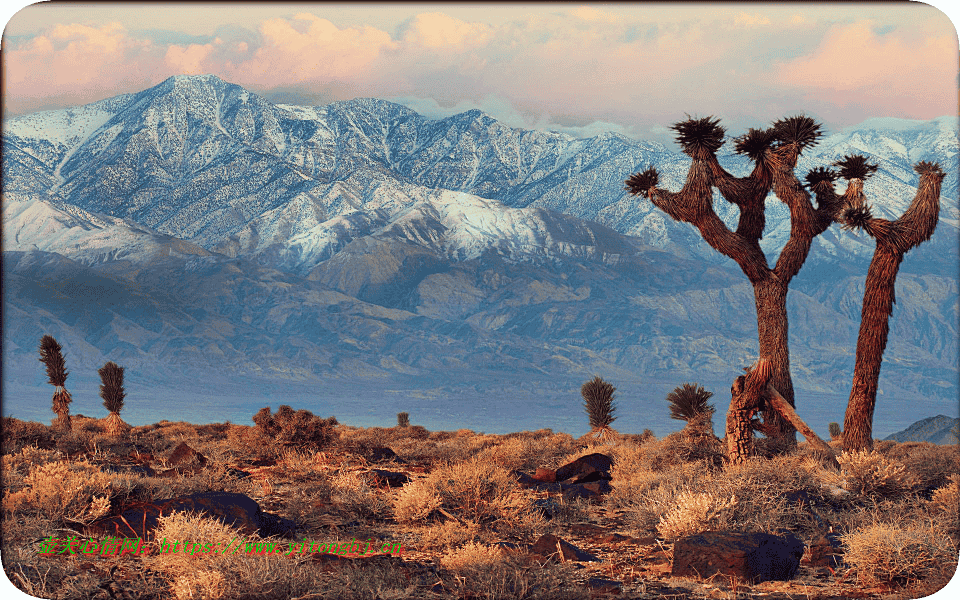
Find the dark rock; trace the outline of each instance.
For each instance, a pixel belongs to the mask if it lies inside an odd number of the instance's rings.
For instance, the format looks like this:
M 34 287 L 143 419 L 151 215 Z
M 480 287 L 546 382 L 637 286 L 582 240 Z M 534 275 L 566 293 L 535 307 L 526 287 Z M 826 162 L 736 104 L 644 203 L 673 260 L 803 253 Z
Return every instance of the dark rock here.
M 827 567 L 835 569 L 842 565 L 843 561 L 842 557 L 843 551 L 843 547 L 840 538 L 836 533 L 828 532 L 821 536 L 810 544 L 808 553 L 804 557 L 802 563 L 808 564 L 812 567 Z
M 561 485 L 557 483 L 543 482 L 534 478 L 528 474 L 518 471 L 512 471 L 519 485 L 522 489 L 533 489 L 543 491 L 557 492 L 561 491 Z
M 557 481 L 556 472 L 555 470 L 543 468 L 538 468 L 532 478 L 538 481 L 552 483 Z
M 562 561 L 582 561 L 599 562 L 600 559 L 551 534 L 544 534 L 527 550 L 531 553 L 557 560 L 562 556 Z
M 207 464 L 207 459 L 200 453 L 182 441 L 173 451 L 166 461 L 170 466 L 187 465 L 191 465 L 196 464 L 201 466 Z
M 591 482 L 574 484 L 568 483 L 561 484 L 561 489 L 565 498 L 571 499 L 578 498 L 594 499 L 599 497 L 612 491 L 610 483 L 606 480 L 599 480 Z
M 577 458 L 571 462 L 556 469 L 556 481 L 563 481 L 594 472 L 599 472 L 608 475 L 608 480 L 613 461 L 609 456 L 599 453 L 594 453 Z
M 535 509 L 547 519 L 552 519 L 553 515 L 559 511 L 561 507 L 557 502 L 550 498 L 541 498 L 533 500 L 532 504 Z
M 410 481 L 410 477 L 404 473 L 378 469 L 373 469 L 370 472 L 379 485 L 385 485 L 392 488 L 402 486 Z
M 599 471 L 593 471 L 586 473 L 582 473 L 566 482 L 573 484 L 594 482 L 603 480 L 607 481 L 611 480 L 611 476 L 607 473 Z
M 365 455 L 368 461 L 373 462 L 385 462 L 392 461 L 401 464 L 406 464 L 406 461 L 397 455 L 391 448 L 387 447 L 378 446 L 369 448 Z
M 242 479 L 250 476 L 250 473 L 233 467 L 229 467 L 225 469 L 226 474 L 237 478 Z
M 706 578 L 718 573 L 734 576 L 754 583 L 771 580 L 789 580 L 795 576 L 804 550 L 804 544 L 793 534 L 775 535 L 757 532 L 703 532 L 679 539 L 674 544 L 671 576 L 676 577 L 689 577 Z
M 243 494 L 223 492 L 201 492 L 187 496 L 141 503 L 127 507 L 121 514 L 100 519 L 82 529 L 88 535 L 108 535 L 151 539 L 158 523 L 159 516 L 169 514 L 175 511 L 185 511 L 220 520 L 248 535 L 256 533 L 262 536 L 291 535 L 297 527 L 293 522 L 278 516 L 263 512 L 256 501 Z
M 596 578 L 590 578 L 587 582 L 587 586 L 596 592 L 603 593 L 618 593 L 621 591 L 622 583 L 618 581 L 595 577 Z

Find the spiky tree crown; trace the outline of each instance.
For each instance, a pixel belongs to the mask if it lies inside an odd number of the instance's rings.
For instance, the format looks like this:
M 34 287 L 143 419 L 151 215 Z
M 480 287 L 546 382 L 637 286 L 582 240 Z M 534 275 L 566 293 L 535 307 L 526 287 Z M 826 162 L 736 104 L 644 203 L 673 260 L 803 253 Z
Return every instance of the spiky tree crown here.
M 124 368 L 111 361 L 102 366 L 98 371 L 102 381 L 100 388 L 100 395 L 103 399 L 105 408 L 112 413 L 119 413 L 123 406 L 125 395 L 123 383 Z
M 776 135 L 773 129 L 758 129 L 750 128 L 746 134 L 735 138 L 735 151 L 740 154 L 747 156 L 755 162 L 762 160 L 765 152 L 776 140 Z
M 594 428 L 607 428 L 617 418 L 612 416 L 615 409 L 613 402 L 614 398 L 615 387 L 598 376 L 581 386 L 581 393 L 584 399 L 584 405 L 589 418 L 590 425 Z
M 776 140 L 784 144 L 796 144 L 801 151 L 816 144 L 822 136 L 821 125 L 811 118 L 802 115 L 786 118 L 775 121 L 773 127 L 773 135 Z
M 670 127 L 676 134 L 676 139 L 685 153 L 692 157 L 697 158 L 703 157 L 705 153 L 714 153 L 723 145 L 725 132 L 725 128 L 719 125 L 720 120 L 709 117 L 695 119 L 688 116 L 687 120 L 675 124 Z
M 707 414 L 712 415 L 715 411 L 715 407 L 706 403 L 713 394 L 697 384 L 684 383 L 673 390 L 666 398 L 670 405 L 671 418 L 679 420 L 689 421 L 700 415 Z
M 848 230 L 859 229 L 864 229 L 873 217 L 870 207 L 865 204 L 859 203 L 845 208 L 842 214 L 843 228 Z
M 922 176 L 929 173 L 943 178 L 945 174 L 939 164 L 935 162 L 921 161 L 914 166 L 915 171 Z
M 659 181 L 659 176 L 657 171 L 653 166 L 649 166 L 645 171 L 633 174 L 630 178 L 627 179 L 625 189 L 634 195 L 643 194 L 656 187 Z
M 806 177 L 807 187 L 812 190 L 821 185 L 827 185 L 832 186 L 839 176 L 836 171 L 823 167 L 817 167 L 809 172 Z
M 57 387 L 63 387 L 68 374 L 66 368 L 61 346 L 51 335 L 43 335 L 39 348 L 40 358 L 39 360 L 45 364 L 49 383 Z
M 865 180 L 877 171 L 878 165 L 868 163 L 866 157 L 861 155 L 847 155 L 842 159 L 835 162 L 834 166 L 840 167 L 839 176 L 845 179 L 856 179 Z

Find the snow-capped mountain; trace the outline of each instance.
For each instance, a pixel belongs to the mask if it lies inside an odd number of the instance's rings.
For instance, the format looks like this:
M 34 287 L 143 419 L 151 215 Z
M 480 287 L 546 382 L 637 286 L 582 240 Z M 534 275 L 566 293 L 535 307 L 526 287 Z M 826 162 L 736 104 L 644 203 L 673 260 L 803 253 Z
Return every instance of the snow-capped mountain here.
M 689 160 L 663 146 L 608 133 L 584 140 L 557 133 L 513 129 L 476 110 L 434 121 L 389 101 L 361 99 L 316 107 L 280 105 L 212 76 L 178 76 L 150 89 L 81 107 L 8 119 L 3 124 L 4 359 L 35 367 L 35 343 L 45 332 L 64 337 L 88 361 L 112 360 L 150 371 L 164 385 L 190 370 L 230 372 L 267 380 L 333 378 L 403 385 L 455 395 L 494 389 L 565 398 L 593 373 L 619 380 L 621 393 L 657 396 L 689 377 L 724 387 L 757 352 L 752 290 L 732 262 L 709 248 L 690 225 L 675 223 L 645 200 L 625 193 L 623 179 L 653 163 L 665 188 L 680 189 Z M 915 161 L 936 160 L 946 169 L 940 222 L 933 238 L 908 254 L 902 269 L 881 386 L 891 397 L 956 398 L 958 221 L 956 118 L 929 121 L 877 120 L 827 136 L 801 160 L 800 173 L 855 152 L 866 154 L 881 167 L 865 188 L 878 214 L 896 218 L 916 193 Z M 842 394 L 851 374 L 866 264 L 873 251 L 873 240 L 834 227 L 818 239 L 789 296 L 792 360 L 798 394 Z M 770 202 L 762 246 L 773 257 L 789 236 L 789 213 L 780 202 Z M 748 161 L 728 152 L 720 160 L 733 173 L 747 173 Z M 733 224 L 737 209 L 718 198 L 718 215 Z M 106 289 L 115 301 L 105 307 L 97 303 Z

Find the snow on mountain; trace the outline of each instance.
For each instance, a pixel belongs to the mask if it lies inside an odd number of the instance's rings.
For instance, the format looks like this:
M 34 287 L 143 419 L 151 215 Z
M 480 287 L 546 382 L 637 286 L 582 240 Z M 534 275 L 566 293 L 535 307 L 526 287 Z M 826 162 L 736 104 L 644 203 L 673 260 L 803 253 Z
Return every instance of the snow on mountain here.
M 667 189 L 680 189 L 690 160 L 659 145 L 608 133 L 587 139 L 507 127 L 477 110 L 432 121 L 405 107 L 371 98 L 313 107 L 278 105 L 212 76 L 176 76 L 148 90 L 83 107 L 8 119 L 3 126 L 3 217 L 6 287 L 4 341 L 15 358 L 34 361 L 35 337 L 51 326 L 82 349 L 156 368 L 158 380 L 173 379 L 188 362 L 201 370 L 222 367 L 268 379 L 335 377 L 409 385 L 445 395 L 496 389 L 502 395 L 576 396 L 578 378 L 601 372 L 620 379 L 623 393 L 648 394 L 638 377 L 672 389 L 684 376 L 725 385 L 755 354 L 756 325 L 749 285 L 734 264 L 705 244 L 693 227 L 673 221 L 645 200 L 625 193 L 622 182 L 634 172 L 655 164 Z M 937 160 L 945 169 L 941 219 L 933 238 L 908 254 L 898 279 L 898 302 L 880 385 L 889 396 L 935 401 L 956 397 L 958 220 L 956 118 L 923 122 L 877 120 L 827 136 L 801 159 L 799 172 L 831 163 L 854 151 L 866 154 L 881 167 L 864 187 L 878 214 L 897 218 L 915 194 L 917 160 Z M 873 253 L 873 239 L 833 227 L 814 241 L 810 257 L 793 284 L 789 304 L 795 385 L 803 393 L 829 394 L 849 385 L 866 262 Z M 762 247 L 773 258 L 789 236 L 789 214 L 784 204 L 771 199 Z M 85 305 L 107 286 L 119 300 L 105 312 Z M 733 174 L 747 174 L 749 161 L 728 151 L 719 159 Z M 74 284 L 68 301 L 45 293 L 65 273 Z M 738 210 L 718 196 L 714 205 L 724 222 L 735 224 Z

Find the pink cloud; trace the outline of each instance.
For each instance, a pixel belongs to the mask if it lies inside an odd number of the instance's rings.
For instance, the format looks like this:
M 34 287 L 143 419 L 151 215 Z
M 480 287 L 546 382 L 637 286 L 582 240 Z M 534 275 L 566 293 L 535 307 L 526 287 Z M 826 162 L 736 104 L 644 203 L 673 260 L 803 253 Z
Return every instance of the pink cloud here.
M 776 68 L 775 82 L 790 89 L 798 89 L 810 95 L 827 95 L 841 105 L 858 102 L 872 114 L 915 115 L 920 118 L 931 118 L 955 112 L 957 99 L 958 44 L 956 35 L 916 36 L 912 39 L 904 36 L 874 34 L 871 22 L 863 21 L 850 25 L 831 28 L 813 53 L 788 62 L 779 63 Z

